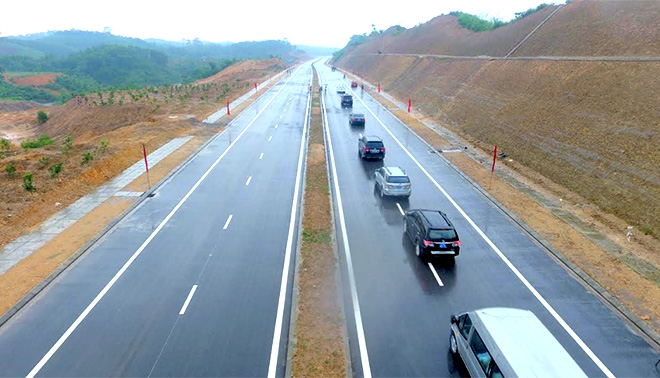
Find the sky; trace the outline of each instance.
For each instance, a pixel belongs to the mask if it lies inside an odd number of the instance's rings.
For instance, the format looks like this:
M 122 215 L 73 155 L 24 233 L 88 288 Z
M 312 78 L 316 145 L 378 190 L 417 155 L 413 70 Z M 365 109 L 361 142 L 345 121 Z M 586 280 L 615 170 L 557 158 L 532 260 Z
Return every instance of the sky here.
M 377 29 L 386 29 L 397 24 L 409 28 L 425 22 L 439 15 L 457 10 L 488 17 L 493 17 L 508 20 L 514 17 L 514 13 L 523 11 L 544 2 L 552 3 L 563 2 L 558 0 L 368 0 L 333 1 L 303 0 L 244 0 L 232 1 L 222 0 L 212 1 L 190 0 L 186 1 L 114 0 L 108 2 L 69 0 L 3 0 L 0 36 L 22 35 L 47 31 L 75 29 L 93 31 L 103 31 L 105 27 L 110 27 L 112 34 L 138 38 L 156 38 L 176 41 L 198 38 L 204 41 L 217 42 L 228 41 L 237 42 L 287 38 L 293 44 L 343 48 L 353 34 L 370 33 L 373 23 Z

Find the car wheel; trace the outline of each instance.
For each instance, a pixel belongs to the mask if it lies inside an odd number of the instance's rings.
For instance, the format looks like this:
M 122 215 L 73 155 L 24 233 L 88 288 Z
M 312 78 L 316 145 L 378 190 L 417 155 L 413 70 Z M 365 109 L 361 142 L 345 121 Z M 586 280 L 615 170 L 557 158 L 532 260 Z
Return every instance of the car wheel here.
M 421 257 L 421 250 L 420 245 L 418 240 L 416 240 L 415 243 L 415 253 L 417 257 Z
M 403 232 L 406 233 L 407 233 L 407 223 L 404 218 L 403 228 Z
M 450 335 L 450 350 L 452 354 L 452 355 L 456 355 L 458 352 L 457 345 L 457 341 L 453 331 L 452 331 Z

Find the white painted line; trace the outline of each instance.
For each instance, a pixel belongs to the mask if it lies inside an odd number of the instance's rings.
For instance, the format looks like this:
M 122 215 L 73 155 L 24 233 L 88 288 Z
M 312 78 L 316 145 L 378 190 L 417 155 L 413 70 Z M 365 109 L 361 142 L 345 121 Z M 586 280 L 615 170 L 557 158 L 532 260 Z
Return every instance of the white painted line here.
M 149 244 L 198 187 L 251 126 L 259 116 L 285 87 L 290 82 L 291 76 L 267 103 L 264 107 L 243 130 L 216 160 L 171 211 L 115 275 L 106 285 L 57 341 L 27 375 L 26 378 L 34 378 L 49 360 L 63 344 L 100 301 Z
M 348 240 L 343 208 L 336 167 L 331 137 L 327 123 L 324 123 L 324 126 L 330 159 L 334 188 L 336 195 L 342 239 L 348 273 L 349 283 L 353 308 L 353 314 L 355 319 L 357 336 L 363 374 L 364 378 L 371 378 L 371 372 L 361 314 L 358 298 L 350 248 Z M 325 99 L 324 95 L 321 99 L 323 106 L 323 119 L 328 120 L 325 105 Z
M 282 119 L 283 117 L 281 114 L 279 118 Z
M 248 186 L 250 184 L 252 177 L 251 175 L 247 180 L 245 184 L 245 186 Z
M 356 97 L 395 141 L 436 187 L 449 201 L 499 257 L 524 285 L 553 317 L 580 347 L 608 378 L 615 378 L 613 374 L 577 334 L 556 311 L 522 274 L 490 239 L 476 224 L 458 204 L 419 162 L 380 119 L 374 113 L 359 96 L 355 95 L 354 91 L 350 89 Z M 390 114 L 398 120 L 391 112 Z
M 304 144 L 306 140 L 308 120 L 310 110 L 311 96 L 311 92 L 308 97 L 305 119 L 305 124 L 300 144 L 300 150 L 292 205 L 289 226 L 282 277 L 275 325 L 268 372 L 267 377 L 274 378 L 277 371 L 277 366 L 285 306 L 289 272 L 294 232 L 296 221 L 296 216 L 298 209 L 301 175 L 305 153 L 305 148 Z M 310 74 L 310 82 L 313 72 L 313 70 Z
M 288 111 L 287 110 L 287 108 L 284 108 L 284 112 Z
M 405 216 L 405 213 L 399 203 L 397 202 L 396 204 L 402 216 Z
M 230 214 L 223 228 L 223 230 L 226 230 L 228 227 L 233 217 L 233 214 Z
M 428 265 L 434 276 L 436 280 L 439 285 L 439 286 L 443 287 L 444 286 L 443 283 L 440 278 L 435 269 L 433 265 L 429 262 Z
M 274 128 L 277 129 L 278 128 L 278 124 L 276 124 Z
M 183 315 L 185 312 L 196 290 L 198 285 L 193 285 L 193 286 L 190 292 L 179 313 L 179 315 Z
M 269 142 L 272 140 L 272 136 L 271 135 L 268 139 L 268 143 Z
M 261 153 L 259 157 L 259 159 L 260 161 L 263 157 L 264 153 Z

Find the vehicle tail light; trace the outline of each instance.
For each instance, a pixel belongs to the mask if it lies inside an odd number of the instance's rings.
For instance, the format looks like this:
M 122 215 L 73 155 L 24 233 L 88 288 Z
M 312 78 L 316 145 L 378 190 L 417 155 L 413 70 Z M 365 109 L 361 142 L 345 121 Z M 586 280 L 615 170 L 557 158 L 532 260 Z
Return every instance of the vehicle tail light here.
M 363 150 L 364 151 L 369 151 L 369 148 L 368 147 L 364 147 Z
M 424 240 L 423 242 L 426 247 L 432 246 L 435 244 L 431 241 Z
M 385 152 L 386 150 L 384 146 L 383 148 L 382 146 L 381 151 Z
M 385 185 L 388 187 L 386 188 L 392 188 L 395 186 L 390 184 L 389 184 Z
M 461 244 L 460 240 L 458 241 L 453 242 L 453 246 L 460 246 Z

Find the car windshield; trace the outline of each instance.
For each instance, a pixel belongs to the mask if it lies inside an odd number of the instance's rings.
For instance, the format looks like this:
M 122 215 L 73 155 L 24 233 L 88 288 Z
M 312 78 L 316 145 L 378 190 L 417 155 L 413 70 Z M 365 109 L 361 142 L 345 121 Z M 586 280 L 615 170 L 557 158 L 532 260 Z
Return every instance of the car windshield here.
M 406 176 L 391 176 L 388 178 L 388 182 L 395 183 L 409 183 L 410 181 L 408 177 Z
M 430 230 L 429 231 L 429 239 L 434 240 L 452 240 L 458 238 L 454 229 L 432 229 Z

